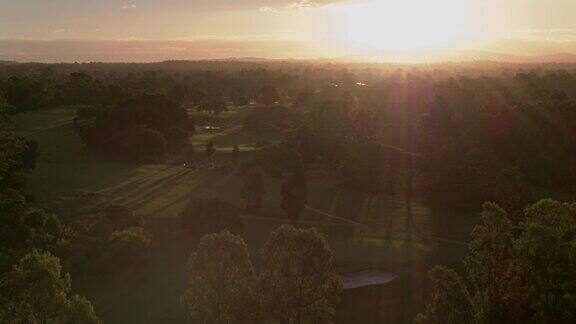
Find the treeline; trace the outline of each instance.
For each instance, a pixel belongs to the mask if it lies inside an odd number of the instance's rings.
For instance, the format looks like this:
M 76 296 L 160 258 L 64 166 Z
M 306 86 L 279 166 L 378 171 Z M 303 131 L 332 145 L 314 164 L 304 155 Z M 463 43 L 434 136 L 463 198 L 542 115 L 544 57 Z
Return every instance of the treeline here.
M 120 102 L 112 107 L 102 107 L 88 106 L 79 108 L 74 123 L 74 128 L 82 140 L 88 148 L 111 157 L 142 161 L 159 159 L 169 152 L 177 149 L 188 142 L 194 131 L 194 123 L 182 106 L 170 100 L 166 96 L 154 95 L 143 95 Z
M 192 108 L 217 114 L 233 106 L 242 107 L 254 103 L 253 111 L 244 121 L 245 130 L 258 133 L 275 133 L 285 135 L 285 145 L 269 145 L 258 161 L 268 169 L 298 164 L 293 161 L 303 160 L 307 163 L 324 162 L 340 174 L 342 184 L 354 189 L 373 192 L 394 191 L 405 174 L 412 174 L 416 193 L 433 202 L 467 207 L 476 206 L 487 200 L 496 201 L 515 215 L 527 203 L 544 196 L 575 192 L 575 155 L 570 152 L 576 141 L 575 127 L 576 73 L 544 66 L 530 70 L 528 66 L 482 65 L 451 66 L 441 65 L 409 69 L 374 65 L 350 65 L 299 63 L 209 62 L 165 62 L 152 64 L 71 64 L 55 65 L 17 64 L 0 67 L 0 88 L 13 112 L 60 104 L 85 105 L 78 112 L 76 130 L 89 148 L 104 154 L 136 160 L 155 160 L 178 147 L 193 131 L 190 121 L 183 117 L 185 109 Z M 141 114 L 135 120 L 126 120 L 137 111 Z M 286 170 L 268 170 L 282 173 Z
M 431 202 L 453 206 L 468 207 L 478 206 L 485 201 L 496 201 L 513 215 L 517 215 L 526 204 L 547 196 L 558 196 L 574 193 L 576 156 L 572 151 L 576 144 L 576 93 L 571 87 L 576 81 L 576 74 L 555 71 L 542 73 L 518 73 L 508 77 L 466 77 L 435 79 L 424 73 L 403 73 L 382 78 L 381 83 L 368 87 L 334 87 L 331 91 L 307 92 L 306 100 L 298 101 L 295 97 L 290 105 L 257 109 L 244 123 L 245 129 L 254 132 L 282 132 L 285 138 L 282 144 L 269 146 L 262 152 L 257 163 L 278 174 L 303 161 L 307 163 L 320 163 L 333 169 L 340 174 L 342 184 L 346 187 L 369 192 L 394 191 L 410 173 L 416 193 Z
M 576 175 L 574 167 L 576 159 L 573 149 L 576 144 L 576 93 L 562 90 L 564 84 L 576 81 L 573 75 L 561 73 L 562 78 L 553 73 L 542 77 L 532 74 L 519 74 L 513 79 L 517 88 L 504 87 L 501 80 L 466 79 L 449 81 L 440 85 L 436 99 L 422 119 L 419 136 L 420 170 L 424 189 L 431 194 L 432 198 L 450 202 L 479 204 L 484 201 L 496 201 L 514 215 L 520 212 L 524 205 L 542 196 L 575 192 Z M 513 90 L 519 92 L 515 96 Z

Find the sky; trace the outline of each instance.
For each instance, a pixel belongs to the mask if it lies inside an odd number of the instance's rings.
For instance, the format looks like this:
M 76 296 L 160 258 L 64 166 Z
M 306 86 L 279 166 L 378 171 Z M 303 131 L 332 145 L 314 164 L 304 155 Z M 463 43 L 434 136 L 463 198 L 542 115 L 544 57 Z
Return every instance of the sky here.
M 480 48 L 520 52 L 521 48 L 489 47 L 485 45 L 504 40 L 557 43 L 559 50 L 572 49 L 561 44 L 576 42 L 576 0 L 0 0 L 0 40 L 110 40 L 177 41 L 219 40 L 234 41 L 287 41 L 323 44 L 327 52 L 342 53 L 344 48 L 350 48 L 399 53 L 433 52 L 451 49 Z

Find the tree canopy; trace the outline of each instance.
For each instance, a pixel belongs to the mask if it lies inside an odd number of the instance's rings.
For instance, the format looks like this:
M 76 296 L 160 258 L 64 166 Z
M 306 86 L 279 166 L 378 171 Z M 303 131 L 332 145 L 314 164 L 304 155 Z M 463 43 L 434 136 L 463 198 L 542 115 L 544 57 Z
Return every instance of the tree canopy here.
M 40 252 L 35 250 L 25 256 L 14 266 L 12 270 L 2 275 L 0 282 L 0 322 L 5 323 L 66 323 L 70 324 L 77 323 L 102 323 L 96 316 L 90 302 L 83 297 L 71 294 L 71 281 L 69 275 L 63 274 L 59 259 L 46 252 Z

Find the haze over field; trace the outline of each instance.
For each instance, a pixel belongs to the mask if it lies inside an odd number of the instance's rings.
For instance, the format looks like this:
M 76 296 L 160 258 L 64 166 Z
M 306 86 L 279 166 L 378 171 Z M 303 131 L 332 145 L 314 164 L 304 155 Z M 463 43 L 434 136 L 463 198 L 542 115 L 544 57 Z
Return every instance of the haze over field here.
M 407 0 L 401 1 L 379 0 L 197 0 L 193 1 L 181 0 L 154 1 L 150 0 L 113 0 L 91 1 L 57 0 L 50 1 L 36 0 L 20 1 L 0 0 L 0 60 L 55 62 L 94 61 L 134 61 L 145 62 L 172 59 L 216 59 L 253 57 L 272 59 L 296 59 L 329 58 L 381 61 L 414 62 L 493 60 L 512 62 L 574 62 L 576 50 L 576 21 L 569 16 L 576 11 L 576 1 L 566 0 L 539 1 L 535 0 Z

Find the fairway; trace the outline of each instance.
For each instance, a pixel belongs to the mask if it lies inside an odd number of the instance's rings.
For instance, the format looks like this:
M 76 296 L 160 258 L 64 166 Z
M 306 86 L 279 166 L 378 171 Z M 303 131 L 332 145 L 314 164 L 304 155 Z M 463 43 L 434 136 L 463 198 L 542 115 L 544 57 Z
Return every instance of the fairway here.
M 71 219 L 87 214 L 97 214 L 113 202 L 123 204 L 145 218 L 154 236 L 150 260 L 145 264 L 93 278 L 74 277 L 75 288 L 93 301 L 97 311 L 107 323 L 168 323 L 181 322 L 185 319 L 179 300 L 186 283 L 186 260 L 197 243 L 178 231 L 178 215 L 186 203 L 193 197 L 217 197 L 242 208 L 244 203 L 241 197 L 242 178 L 237 170 L 225 172 L 191 168 L 178 164 L 137 164 L 108 160 L 92 155 L 85 150 L 72 128 L 75 111 L 74 107 L 62 107 L 19 114 L 15 119 L 16 131 L 40 143 L 40 156 L 37 167 L 27 179 L 27 191 L 41 204 Z M 448 243 L 465 241 L 475 217 L 453 215 L 433 210 L 422 204 L 414 203 L 412 209 L 415 241 L 411 249 L 403 245 L 405 205 L 401 195 L 377 196 L 341 191 L 334 182 L 318 175 L 310 180 L 308 206 L 302 217 L 302 226 L 315 226 L 325 233 L 334 252 L 337 271 L 348 272 L 377 268 L 396 274 L 399 278 L 385 288 L 396 297 L 361 305 L 350 302 L 359 298 L 356 294 L 371 294 L 373 288 L 354 289 L 345 293 L 337 320 L 345 321 L 354 318 L 358 321 L 374 319 L 373 309 L 377 309 L 400 321 L 408 319 L 397 317 L 402 314 L 411 316 L 421 306 L 422 300 L 411 300 L 421 295 L 426 271 L 436 263 L 455 265 L 466 249 L 461 245 Z M 280 205 L 280 188 L 282 179 L 268 176 L 262 211 L 257 215 L 245 215 L 244 236 L 252 251 L 258 251 L 270 232 L 285 221 Z M 239 143 L 243 158 L 247 158 L 261 137 L 244 133 L 241 126 L 233 126 L 216 132 L 200 133 L 192 139 L 197 152 L 202 150 L 206 142 L 215 141 L 217 150 L 214 160 L 231 160 L 231 146 Z M 395 310 L 399 305 L 406 304 L 411 299 L 409 312 Z M 365 317 L 353 315 L 360 311 L 365 312 Z M 449 238 L 444 242 L 433 238 Z

